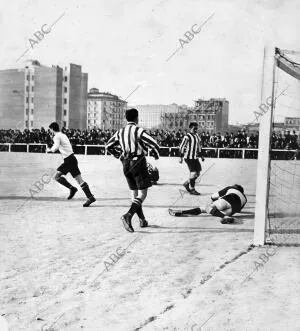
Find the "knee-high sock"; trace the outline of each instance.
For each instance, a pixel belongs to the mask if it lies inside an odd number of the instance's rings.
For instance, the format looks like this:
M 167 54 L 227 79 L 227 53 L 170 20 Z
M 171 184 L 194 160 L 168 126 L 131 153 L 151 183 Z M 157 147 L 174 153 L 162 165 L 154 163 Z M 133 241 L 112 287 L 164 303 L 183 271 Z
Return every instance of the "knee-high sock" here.
M 137 213 L 138 217 L 143 220 L 145 219 L 145 217 L 143 213 L 142 204 L 139 209 L 138 209 L 136 213 Z
M 199 208 L 193 208 L 195 209 L 184 210 L 183 209 L 182 214 L 197 215 L 201 214 L 201 209 Z
M 142 204 L 142 200 L 138 198 L 135 198 L 133 201 L 129 210 L 128 213 L 129 214 L 132 216 L 139 210 Z
M 89 185 L 85 182 L 84 182 L 80 185 L 87 198 L 89 198 L 93 196 L 90 190 Z
M 62 176 L 57 179 L 56 180 L 58 183 L 64 186 L 69 189 L 71 189 L 73 186 L 69 183 L 65 177 Z
M 196 178 L 191 178 L 190 181 L 190 185 L 192 189 L 196 187 L 195 186 Z

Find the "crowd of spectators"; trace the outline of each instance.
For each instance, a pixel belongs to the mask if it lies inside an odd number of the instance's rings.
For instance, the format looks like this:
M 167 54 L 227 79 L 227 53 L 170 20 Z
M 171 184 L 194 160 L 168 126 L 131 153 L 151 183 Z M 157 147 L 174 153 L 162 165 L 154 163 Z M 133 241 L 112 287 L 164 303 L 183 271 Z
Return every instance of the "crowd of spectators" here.
M 26 129 L 24 131 L 16 130 L 0 130 L 0 143 L 24 143 L 29 144 L 35 143 L 52 145 L 52 139 L 49 130 L 46 130 L 43 128 L 39 129 L 34 129 L 30 130 Z M 109 140 L 113 133 L 112 131 L 108 130 L 93 129 L 91 130 L 67 129 L 63 128 L 61 131 L 67 135 L 72 145 L 103 145 Z
M 199 133 L 203 147 L 218 148 L 258 148 L 258 144 L 259 138 L 258 133 L 254 134 L 248 134 L 243 130 L 236 133 L 226 133 L 222 135 L 219 133 L 215 133 L 211 134 L 207 132 L 203 132 Z M 35 143 L 52 145 L 52 139 L 48 130 L 43 128 L 30 130 L 26 129 L 24 131 L 16 130 L 0 130 L 0 143 Z M 74 145 L 104 145 L 110 138 L 114 132 L 110 130 L 93 129 L 89 130 L 67 129 L 63 128 L 62 130 L 69 138 L 73 146 Z M 178 147 L 187 131 L 179 130 L 174 131 L 162 130 L 151 130 L 147 132 L 156 139 L 161 147 Z M 285 134 L 277 133 L 273 132 L 271 145 L 273 149 L 298 149 L 298 138 L 294 130 L 292 135 L 288 130 Z
M 258 134 L 252 134 L 248 135 L 245 131 L 239 131 L 235 134 L 226 132 L 223 136 L 221 133 L 215 133 L 211 134 L 208 132 L 203 132 L 199 133 L 202 143 L 202 147 L 219 148 L 258 148 Z M 179 131 L 156 130 L 154 131 L 150 131 L 150 133 L 153 137 L 157 139 L 158 143 L 162 146 L 173 147 L 178 147 L 183 138 L 187 131 L 177 130 Z
M 290 131 L 288 131 L 283 135 L 280 133 L 276 134 L 273 132 L 271 139 L 271 148 L 274 149 L 297 149 L 299 148 L 299 144 L 298 137 L 295 132 L 294 130 L 292 134 L 290 134 Z

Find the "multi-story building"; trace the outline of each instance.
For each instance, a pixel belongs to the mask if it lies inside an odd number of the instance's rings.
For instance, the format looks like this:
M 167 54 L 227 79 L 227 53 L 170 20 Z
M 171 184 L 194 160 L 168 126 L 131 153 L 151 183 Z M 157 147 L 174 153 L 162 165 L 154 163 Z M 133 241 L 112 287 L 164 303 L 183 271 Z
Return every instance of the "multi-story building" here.
M 195 105 L 193 110 L 190 114 L 194 121 L 198 122 L 199 128 L 200 130 L 207 131 L 211 133 L 222 131 L 220 132 L 226 132 L 228 129 L 229 104 L 228 100 L 221 98 L 212 98 L 208 100 L 199 99 L 195 101 Z
M 73 64 L 70 64 L 70 66 L 65 68 L 63 73 L 64 77 L 63 82 L 63 121 L 67 123 L 68 127 L 73 128 L 86 129 L 87 117 L 86 109 L 87 109 L 88 78 L 88 74 L 81 71 L 81 66 Z
M 104 130 L 108 129 L 117 130 L 121 128 L 125 123 L 125 112 L 127 108 L 127 102 L 121 99 L 117 96 L 107 92 L 101 92 L 96 88 L 90 89 L 88 94 L 87 113 L 87 128 L 100 128 Z
M 0 70 L 0 115 L 2 112 L 2 117 L 0 127 L 5 129 L 14 128 L 20 121 L 24 124 L 21 127 L 31 129 L 45 127 L 46 129 L 51 122 L 56 121 L 62 126 L 69 128 L 73 128 L 86 129 L 86 112 L 88 75 L 80 70 L 82 66 L 71 64 L 64 69 L 57 66 L 48 67 L 42 65 L 37 61 L 31 61 L 24 69 Z
M 136 108 L 139 112 L 139 125 L 144 128 L 148 129 L 152 129 L 161 127 L 162 125 L 162 115 L 165 113 L 177 113 L 185 109 L 187 109 L 187 105 L 182 105 L 180 106 L 175 103 L 168 105 L 155 104 L 153 105 L 141 105 L 131 106 L 128 108 Z
M 10 69 L 8 70 L 1 70 L 0 73 L 0 129 L 7 129 L 14 128 L 20 129 L 24 128 L 24 101 L 25 97 L 24 78 L 24 70 L 20 69 Z
M 300 132 L 300 118 L 294 117 L 285 117 L 284 120 L 284 128 L 288 131 L 293 131 Z
M 169 130 L 179 129 L 183 130 L 188 128 L 190 122 L 197 122 L 199 126 L 199 131 L 205 131 L 210 133 L 219 132 L 224 132 L 228 130 L 228 122 L 229 102 L 225 99 L 213 98 L 209 100 L 204 100 L 200 99 L 196 100 L 193 108 L 187 108 L 186 111 L 178 112 L 177 114 L 167 113 L 163 114 L 161 119 L 163 127 Z
M 161 128 L 169 130 L 174 130 L 179 129 L 183 130 L 189 127 L 190 119 L 189 112 L 190 114 L 190 109 L 188 109 L 188 110 L 175 113 L 163 113 L 161 116 Z

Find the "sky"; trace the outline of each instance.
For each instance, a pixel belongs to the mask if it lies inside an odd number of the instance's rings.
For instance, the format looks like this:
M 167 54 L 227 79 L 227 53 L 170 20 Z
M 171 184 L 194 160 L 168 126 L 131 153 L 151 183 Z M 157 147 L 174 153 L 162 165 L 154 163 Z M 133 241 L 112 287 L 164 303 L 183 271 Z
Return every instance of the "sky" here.
M 23 68 L 29 59 L 36 59 L 45 66 L 58 65 L 63 67 L 70 63 L 81 64 L 83 71 L 89 74 L 89 88 L 95 87 L 102 91 L 110 92 L 128 100 L 129 105 L 142 104 L 168 104 L 175 103 L 193 106 L 196 99 L 225 98 L 229 101 L 229 122 L 233 124 L 251 122 L 255 119 L 254 112 L 271 92 L 272 61 L 266 62 L 264 76 L 264 84 L 262 84 L 264 51 L 265 46 L 300 51 L 300 2 L 296 0 L 151 0 L 144 1 L 132 0 L 64 0 L 56 1 L 26 0 L 0 0 L 0 69 Z M 287 91 L 278 100 L 278 121 L 285 116 L 300 116 L 300 83 L 281 72 L 276 73 L 276 91 L 280 91 L 288 87 Z M 30 39 L 38 40 L 34 35 L 44 25 L 44 30 L 57 21 L 49 32 L 37 43 L 30 46 Z M 185 35 L 196 23 L 195 31 L 205 22 L 200 31 L 188 40 Z M 19 59 L 27 49 L 27 53 Z

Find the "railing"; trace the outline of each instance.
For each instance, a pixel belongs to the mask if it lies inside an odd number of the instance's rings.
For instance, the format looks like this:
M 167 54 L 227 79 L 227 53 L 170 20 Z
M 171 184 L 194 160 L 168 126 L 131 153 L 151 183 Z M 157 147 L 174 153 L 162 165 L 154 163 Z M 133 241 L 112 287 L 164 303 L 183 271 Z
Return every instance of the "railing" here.
M 209 158 L 227 158 L 250 159 L 257 159 L 258 155 L 258 149 L 246 148 L 203 148 L 204 157 Z M 7 143 L 0 143 L 0 152 L 16 152 L 39 153 L 45 153 L 47 145 L 45 144 L 29 144 L 19 143 L 15 144 Z M 105 145 L 73 145 L 73 149 L 75 154 L 87 155 L 109 155 L 111 154 L 105 150 Z M 275 149 L 271 151 L 271 159 L 280 160 L 286 160 L 291 159 L 296 151 L 294 150 L 279 150 Z M 179 157 L 179 147 L 160 147 L 160 157 Z M 300 160 L 300 152 L 296 159 Z

